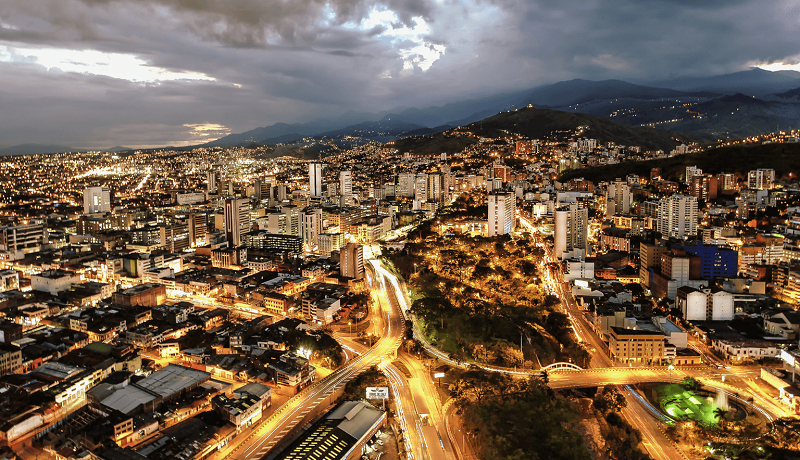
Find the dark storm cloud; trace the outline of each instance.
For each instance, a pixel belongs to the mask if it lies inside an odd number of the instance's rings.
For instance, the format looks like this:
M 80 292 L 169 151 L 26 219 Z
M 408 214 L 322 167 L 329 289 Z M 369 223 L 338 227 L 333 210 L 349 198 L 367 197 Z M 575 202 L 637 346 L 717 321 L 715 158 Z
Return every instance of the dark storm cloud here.
M 62 143 L 83 147 L 176 143 L 189 134 L 186 124 L 218 123 L 238 132 L 277 122 L 291 122 L 331 116 L 351 110 L 376 112 L 398 107 L 435 105 L 496 91 L 529 87 L 571 78 L 657 80 L 674 76 L 715 74 L 743 70 L 750 64 L 786 60 L 800 55 L 800 1 L 716 0 L 710 1 L 658 0 L 390 0 L 379 3 L 367 0 L 26 0 L 0 0 L 0 113 L 0 146 L 26 142 Z M 216 81 L 133 82 L 120 78 L 47 69 L 20 50 L 41 48 L 96 51 L 134 56 L 166 72 L 198 72 Z M 387 9 L 395 13 L 390 22 L 373 14 Z M 424 72 L 419 64 L 427 58 L 433 64 Z

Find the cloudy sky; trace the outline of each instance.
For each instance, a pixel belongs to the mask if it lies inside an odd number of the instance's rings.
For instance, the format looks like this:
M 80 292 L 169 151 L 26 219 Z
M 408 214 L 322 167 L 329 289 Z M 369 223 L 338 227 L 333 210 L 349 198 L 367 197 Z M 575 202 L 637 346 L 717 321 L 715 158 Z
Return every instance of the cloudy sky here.
M 90 148 L 185 145 L 278 122 L 304 122 L 353 110 L 371 112 L 411 106 L 423 107 L 510 89 L 520 89 L 573 78 L 664 79 L 677 76 L 722 74 L 771 63 L 776 69 L 800 62 L 800 0 L 385 0 L 5 0 L 0 0 L 0 148 L 30 142 Z

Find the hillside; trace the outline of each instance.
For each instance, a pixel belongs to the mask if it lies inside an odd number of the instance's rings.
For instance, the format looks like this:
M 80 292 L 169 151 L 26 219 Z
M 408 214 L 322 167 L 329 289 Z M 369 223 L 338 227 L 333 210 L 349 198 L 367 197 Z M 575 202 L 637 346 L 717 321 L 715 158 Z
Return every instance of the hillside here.
M 582 136 L 596 139 L 600 142 L 614 142 L 619 145 L 639 146 L 646 150 L 671 150 L 674 146 L 684 143 L 689 144 L 694 142 L 705 143 L 705 139 L 683 134 L 650 128 L 626 125 L 602 118 L 589 115 L 528 107 L 516 111 L 502 113 L 470 125 L 471 131 L 485 137 L 500 137 L 504 132 L 517 133 L 529 138 L 545 138 L 556 132 L 572 131 L 581 126 L 589 127 Z
M 679 156 L 671 158 L 646 161 L 628 162 L 612 165 L 571 170 L 562 174 L 561 181 L 579 177 L 595 182 L 623 178 L 629 174 L 636 174 L 643 177 L 648 177 L 652 168 L 658 167 L 662 168 L 662 176 L 675 180 L 682 178 L 685 172 L 685 167 L 695 165 L 706 173 L 716 174 L 724 172 L 745 174 L 750 170 L 760 168 L 771 168 L 775 170 L 777 178 L 791 173 L 800 174 L 800 144 L 768 144 L 764 145 L 741 145 L 712 149 L 706 152 Z

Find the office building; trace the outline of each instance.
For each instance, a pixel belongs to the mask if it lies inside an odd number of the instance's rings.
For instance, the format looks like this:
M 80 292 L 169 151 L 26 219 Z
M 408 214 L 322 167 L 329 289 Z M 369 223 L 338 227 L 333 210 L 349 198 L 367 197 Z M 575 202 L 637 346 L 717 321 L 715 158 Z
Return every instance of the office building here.
M 106 213 L 111 212 L 111 192 L 109 187 L 88 187 L 83 191 L 84 210 L 84 214 Z
M 489 237 L 508 234 L 512 232 L 515 226 L 515 214 L 516 198 L 515 194 L 508 192 L 488 194 L 488 228 L 487 235 Z
M 319 197 L 323 196 L 322 184 L 323 182 L 323 164 L 319 163 L 309 163 L 309 189 L 311 197 Z
M 697 232 L 697 220 L 698 207 L 697 198 L 692 196 L 674 195 L 660 201 L 659 206 L 658 229 L 664 238 L 670 238 L 685 239 L 691 236 L 695 236 Z
M 249 232 L 251 228 L 250 215 L 250 206 L 249 199 L 243 198 L 230 198 L 225 200 L 224 214 L 226 238 L 230 246 L 240 246 L 242 243 L 242 234 Z
M 588 228 L 589 222 L 588 209 L 580 206 L 578 203 L 570 203 L 568 206 L 560 208 L 555 211 L 554 240 L 554 250 L 557 257 L 562 259 L 565 252 L 571 252 L 575 250 L 580 250 L 584 255 L 588 247 Z

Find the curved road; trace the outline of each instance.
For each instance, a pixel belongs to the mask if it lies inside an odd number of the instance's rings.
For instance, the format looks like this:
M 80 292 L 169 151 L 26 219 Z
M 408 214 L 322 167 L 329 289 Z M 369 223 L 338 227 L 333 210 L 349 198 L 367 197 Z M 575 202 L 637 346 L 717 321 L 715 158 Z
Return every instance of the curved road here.
M 258 459 L 266 457 L 274 447 L 297 428 L 306 423 L 318 413 L 320 406 L 336 391 L 369 367 L 379 364 L 383 359 L 394 354 L 400 344 L 404 328 L 404 320 L 401 312 L 391 306 L 381 312 L 387 326 L 385 335 L 370 349 L 362 355 L 355 358 L 323 379 L 319 380 L 290 399 L 272 415 L 257 426 L 255 430 L 241 442 L 235 442 L 223 449 L 217 458 Z

